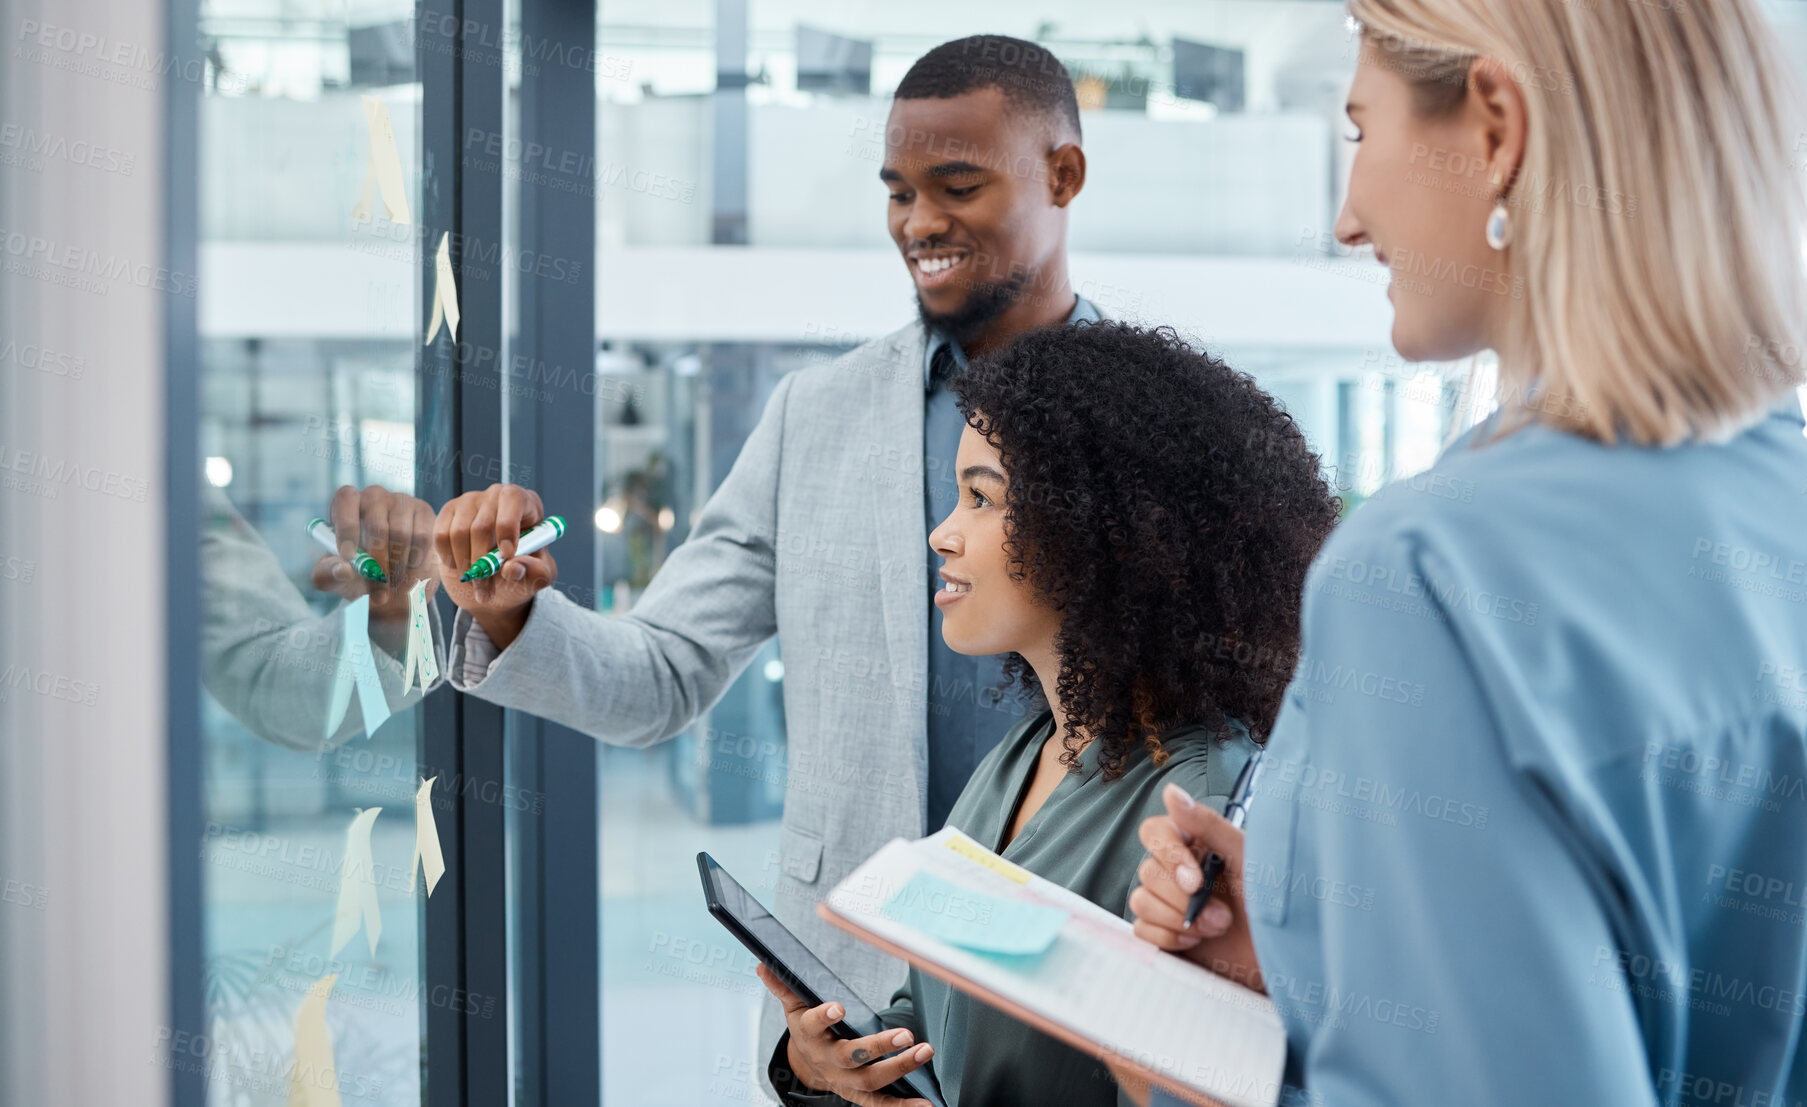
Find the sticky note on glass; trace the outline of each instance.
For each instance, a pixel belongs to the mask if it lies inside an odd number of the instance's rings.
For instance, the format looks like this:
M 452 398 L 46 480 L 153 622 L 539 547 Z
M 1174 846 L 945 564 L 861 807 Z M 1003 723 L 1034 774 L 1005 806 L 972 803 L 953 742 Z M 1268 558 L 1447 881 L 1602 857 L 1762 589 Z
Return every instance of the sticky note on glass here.
M 411 217 L 400 159 L 387 106 L 375 96 L 365 94 L 361 99 L 365 111 L 369 137 L 369 156 L 359 198 L 351 214 L 359 223 L 370 219 L 373 195 L 379 191 L 388 218 L 396 224 L 410 224 Z
M 424 779 L 416 794 L 416 842 L 410 864 L 409 895 L 414 891 L 416 875 L 424 870 L 428 898 L 446 870 L 432 807 L 431 791 L 437 776 Z
M 325 1019 L 326 1001 L 336 982 L 337 973 L 316 981 L 310 988 L 298 1012 L 295 1024 L 295 1060 L 288 1107 L 342 1107 L 330 1036 Z
M 347 713 L 353 688 L 357 690 L 366 736 L 372 735 L 391 715 L 368 635 L 369 595 L 363 595 L 343 606 L 339 654 L 324 721 L 322 737 L 328 740 L 338 730 Z
M 427 579 L 422 578 L 409 591 L 409 629 L 403 666 L 402 692 L 405 696 L 417 680 L 422 693 L 426 692 L 439 676 L 426 596 Z
M 973 891 L 926 872 L 919 872 L 883 907 L 883 916 L 952 945 L 982 953 L 1016 956 L 1041 954 L 1052 945 L 1069 913 L 1061 910 Z
M 437 251 L 435 263 L 435 291 L 430 321 L 423 345 L 430 345 L 437 334 L 443 318 L 454 343 L 456 342 L 460 313 L 458 306 L 455 278 L 449 256 L 449 231 L 442 235 Z
M 374 958 L 382 927 L 370 837 L 373 824 L 383 808 L 373 807 L 358 812 L 348 828 L 344 858 L 342 862 L 340 888 L 329 957 L 336 957 L 363 925 L 370 952 Z

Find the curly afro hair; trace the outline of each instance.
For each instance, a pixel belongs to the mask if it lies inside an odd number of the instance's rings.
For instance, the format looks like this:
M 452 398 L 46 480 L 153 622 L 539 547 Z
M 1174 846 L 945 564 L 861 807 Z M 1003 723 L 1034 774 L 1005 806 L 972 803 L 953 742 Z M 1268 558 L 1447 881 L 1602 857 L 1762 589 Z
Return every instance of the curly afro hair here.
M 1132 750 L 1145 745 L 1158 765 L 1166 761 L 1160 735 L 1193 724 L 1228 738 L 1233 718 L 1265 742 L 1299 653 L 1302 591 L 1308 566 L 1337 521 L 1339 507 L 1299 426 L 1252 378 L 1190 348 L 1173 330 L 1108 323 L 1042 328 L 979 360 L 951 385 L 968 422 L 998 450 L 1007 474 L 1005 546 L 1013 579 L 1024 580 L 1059 612 L 1057 693 L 1068 715 L 1062 762 L 1073 767 L 1087 739 L 1096 740 L 1106 780 L 1122 775 Z M 1029 696 L 1046 697 L 1034 671 L 1020 654 L 1005 660 L 1005 675 Z

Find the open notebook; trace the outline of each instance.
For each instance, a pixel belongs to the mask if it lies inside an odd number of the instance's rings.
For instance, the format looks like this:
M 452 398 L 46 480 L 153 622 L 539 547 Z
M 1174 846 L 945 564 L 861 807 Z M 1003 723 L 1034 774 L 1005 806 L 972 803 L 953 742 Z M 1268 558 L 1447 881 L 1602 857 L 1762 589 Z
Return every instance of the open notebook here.
M 1286 1047 L 1283 1025 L 1269 999 L 1134 938 L 1131 924 L 1072 892 L 999 857 L 953 827 L 917 841 L 893 840 L 851 873 L 817 908 L 822 917 L 908 963 L 1076 1048 L 1138 1073 L 1195 1103 L 1269 1107 L 1278 1101 Z

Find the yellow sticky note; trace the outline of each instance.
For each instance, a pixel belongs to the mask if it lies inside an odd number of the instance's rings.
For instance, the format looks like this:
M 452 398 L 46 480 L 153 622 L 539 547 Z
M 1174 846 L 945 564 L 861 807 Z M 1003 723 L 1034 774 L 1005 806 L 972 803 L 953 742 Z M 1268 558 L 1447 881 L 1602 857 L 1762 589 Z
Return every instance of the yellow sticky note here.
M 424 868 L 428 898 L 446 870 L 431 803 L 431 790 L 437 776 L 424 780 L 417 791 L 415 799 L 416 811 L 416 841 L 410 867 L 409 895 L 413 893 L 416 876 Z
M 330 1038 L 325 1021 L 326 1001 L 336 982 L 336 973 L 322 978 L 311 986 L 299 1009 L 295 1023 L 295 1060 L 288 1107 L 342 1107 Z
M 455 281 L 449 255 L 449 232 L 443 234 L 436 254 L 435 271 L 435 287 L 432 314 L 423 345 L 430 345 L 438 332 L 443 316 L 453 341 L 457 341 L 457 329 L 460 318 Z
M 373 957 L 381 931 L 381 924 L 370 839 L 372 827 L 382 807 L 373 807 L 359 812 L 348 827 L 345 852 L 341 867 L 341 882 L 329 957 L 335 957 L 357 932 L 361 922 Z
M 968 837 L 956 834 L 948 839 L 945 844 L 950 849 L 1019 884 L 1028 884 L 1031 874 L 1019 867 L 986 850 Z
M 380 191 L 387 217 L 397 224 L 411 224 L 411 215 L 400 160 L 393 133 L 392 122 L 386 105 L 376 96 L 364 94 L 361 98 L 365 112 L 370 143 L 366 172 L 358 201 L 352 213 L 353 218 L 361 222 L 369 219 L 374 192 Z

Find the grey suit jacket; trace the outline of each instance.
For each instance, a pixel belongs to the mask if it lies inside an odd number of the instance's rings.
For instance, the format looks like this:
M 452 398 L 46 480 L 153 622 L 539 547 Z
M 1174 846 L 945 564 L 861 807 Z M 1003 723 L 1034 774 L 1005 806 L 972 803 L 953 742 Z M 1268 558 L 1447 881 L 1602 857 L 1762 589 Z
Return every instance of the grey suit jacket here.
M 464 680 L 464 653 L 471 617 L 461 612 L 454 623 L 449 670 L 455 688 L 554 720 L 615 745 L 646 746 L 677 735 L 714 703 L 767 639 L 779 635 L 788 737 L 788 770 L 777 874 L 735 874 L 773 905 L 774 913 L 875 1009 L 883 1008 L 905 977 L 905 966 L 819 920 L 814 909 L 823 894 L 886 841 L 923 834 L 926 803 L 927 538 L 923 513 L 924 328 L 916 323 L 825 363 L 783 377 L 726 479 L 704 507 L 689 539 L 674 550 L 627 617 L 608 617 L 582 608 L 554 590 L 538 595 L 524 629 L 477 683 Z M 766 1056 L 784 1025 L 773 1003 L 761 1025 Z

